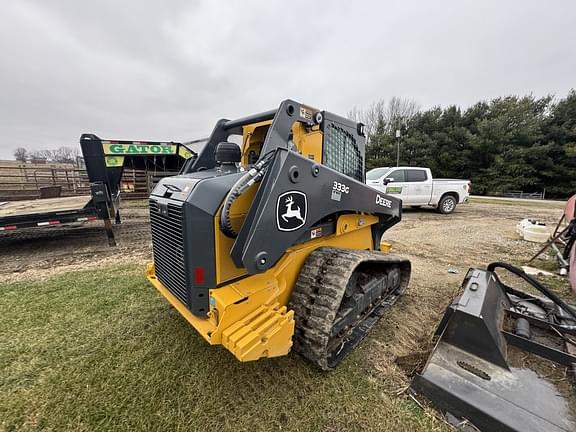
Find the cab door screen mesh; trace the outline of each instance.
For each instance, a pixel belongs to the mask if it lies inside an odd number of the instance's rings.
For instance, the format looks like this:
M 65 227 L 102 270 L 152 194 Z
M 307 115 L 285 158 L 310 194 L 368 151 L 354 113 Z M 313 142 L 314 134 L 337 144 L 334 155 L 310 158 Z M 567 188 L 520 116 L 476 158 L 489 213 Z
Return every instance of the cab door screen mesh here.
M 343 174 L 363 182 L 363 177 L 362 173 L 363 167 L 363 160 L 355 138 L 351 133 L 331 122 L 324 130 L 323 160 L 323 164 Z

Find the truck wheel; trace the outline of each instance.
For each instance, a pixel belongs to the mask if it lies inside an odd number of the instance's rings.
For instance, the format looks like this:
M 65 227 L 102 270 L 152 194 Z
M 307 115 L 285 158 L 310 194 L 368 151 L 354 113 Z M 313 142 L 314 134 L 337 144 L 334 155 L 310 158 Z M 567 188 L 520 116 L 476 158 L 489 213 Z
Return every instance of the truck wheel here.
M 456 198 L 454 196 L 450 195 L 445 195 L 440 201 L 437 208 L 440 213 L 444 214 L 448 214 L 452 213 L 455 209 L 457 204 Z

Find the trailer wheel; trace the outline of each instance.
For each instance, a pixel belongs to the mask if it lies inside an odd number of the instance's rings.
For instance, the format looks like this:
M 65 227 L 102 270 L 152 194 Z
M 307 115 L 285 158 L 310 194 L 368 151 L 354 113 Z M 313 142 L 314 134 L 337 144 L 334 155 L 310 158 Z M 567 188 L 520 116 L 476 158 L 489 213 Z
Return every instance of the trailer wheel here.
M 452 195 L 446 195 L 441 198 L 441 199 L 438 205 L 437 209 L 440 213 L 444 214 L 448 214 L 452 213 L 455 209 L 457 205 L 457 201 L 455 197 Z

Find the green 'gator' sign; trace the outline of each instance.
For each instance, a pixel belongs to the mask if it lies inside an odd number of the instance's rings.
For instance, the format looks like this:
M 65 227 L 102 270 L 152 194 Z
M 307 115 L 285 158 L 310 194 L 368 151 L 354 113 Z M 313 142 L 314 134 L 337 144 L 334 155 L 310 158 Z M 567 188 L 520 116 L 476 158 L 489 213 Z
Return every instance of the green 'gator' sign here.
M 103 142 L 103 147 L 105 155 L 167 155 L 176 154 L 177 150 L 177 145 L 162 143 L 147 144 L 135 142 L 131 143 L 109 143 Z
M 106 167 L 122 167 L 123 165 L 125 156 L 158 156 L 177 155 L 185 159 L 191 158 L 194 154 L 183 145 L 155 142 L 124 142 L 102 141 L 103 150 L 105 155 Z

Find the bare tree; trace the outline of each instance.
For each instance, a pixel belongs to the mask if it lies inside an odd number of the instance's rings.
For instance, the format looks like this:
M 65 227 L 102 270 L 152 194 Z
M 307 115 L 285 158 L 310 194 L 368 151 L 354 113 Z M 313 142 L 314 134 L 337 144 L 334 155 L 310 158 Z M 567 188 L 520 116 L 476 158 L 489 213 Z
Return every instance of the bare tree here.
M 79 155 L 78 149 L 71 147 L 63 146 L 53 151 L 54 155 L 53 160 L 57 162 L 64 163 L 74 163 Z
M 392 134 L 397 130 L 405 131 L 407 128 L 410 121 L 420 110 L 420 106 L 413 100 L 396 97 L 393 97 L 387 105 L 384 117 L 384 123 L 386 127 L 385 133 Z
M 393 135 L 397 129 L 405 131 L 408 126 L 409 122 L 420 109 L 420 106 L 413 100 L 394 97 L 387 103 L 383 98 L 374 102 L 365 109 L 360 109 L 356 107 L 349 111 L 348 118 L 364 123 L 368 140 L 376 134 L 388 134 Z
M 52 160 L 53 154 L 52 150 L 36 150 L 30 154 L 33 159 L 41 159 Z
M 348 118 L 358 122 L 362 122 L 365 126 L 365 131 L 369 140 L 374 135 L 375 135 L 379 127 L 384 123 L 385 103 L 384 98 L 374 102 L 366 109 L 362 109 L 355 106 L 348 114 Z
M 16 160 L 18 161 L 25 162 L 28 154 L 28 152 L 25 148 L 21 147 L 19 147 L 15 149 L 13 154 Z
M 77 148 L 62 146 L 57 149 L 53 149 L 39 150 L 32 153 L 32 157 L 39 159 L 44 159 L 59 163 L 75 163 L 79 155 L 79 151 Z

